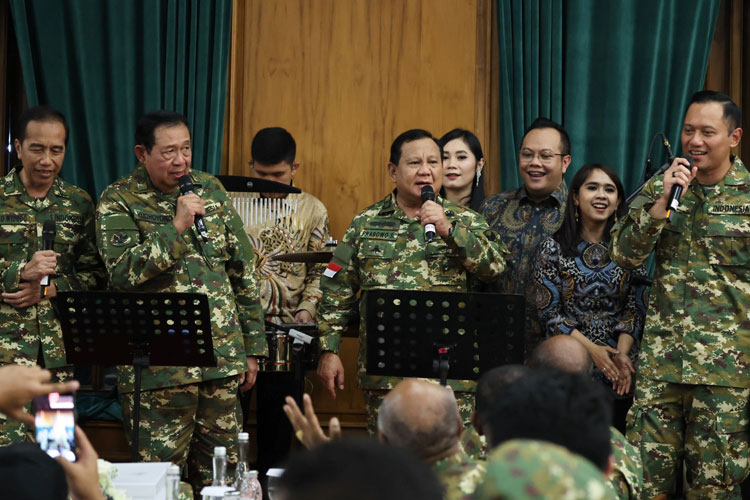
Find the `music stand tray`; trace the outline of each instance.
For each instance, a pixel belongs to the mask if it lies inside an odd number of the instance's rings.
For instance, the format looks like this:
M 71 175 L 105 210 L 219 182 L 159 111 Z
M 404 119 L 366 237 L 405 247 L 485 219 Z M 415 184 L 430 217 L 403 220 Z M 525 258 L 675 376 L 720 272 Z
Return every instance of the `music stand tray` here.
M 368 290 L 366 299 L 367 373 L 371 375 L 411 377 L 439 378 L 444 386 L 448 378 L 462 380 L 476 380 L 486 371 L 503 364 L 523 363 L 525 298 L 521 295 L 508 294 L 381 290 Z
M 194 366 L 209 367 L 218 365 L 214 355 L 207 295 L 194 293 L 157 293 L 105 292 L 59 292 L 56 301 L 68 363 L 134 366 L 135 380 L 132 453 L 134 462 L 138 461 L 138 436 L 140 416 L 141 371 L 150 366 Z

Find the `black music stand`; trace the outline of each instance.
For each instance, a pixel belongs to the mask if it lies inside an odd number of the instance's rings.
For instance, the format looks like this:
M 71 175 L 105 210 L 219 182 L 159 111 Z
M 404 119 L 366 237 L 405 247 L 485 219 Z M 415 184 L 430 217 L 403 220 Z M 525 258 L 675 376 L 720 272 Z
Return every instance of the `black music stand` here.
M 499 365 L 523 362 L 525 315 L 525 298 L 521 295 L 490 293 L 469 293 L 379 290 L 369 290 L 366 297 L 367 333 L 367 374 L 372 375 L 411 377 L 440 378 L 442 385 L 446 385 L 448 377 L 461 380 L 476 380 L 485 372 Z
M 301 189 L 291 185 L 263 179 L 250 177 L 225 175 L 217 175 L 216 177 L 222 184 L 227 191 L 232 192 L 252 192 L 275 193 L 302 193 Z
M 60 319 L 68 364 L 78 363 L 133 366 L 135 374 L 132 448 L 132 460 L 137 463 L 140 414 L 140 402 L 142 370 L 151 366 L 216 366 L 217 362 L 213 352 L 210 316 L 207 295 L 194 293 L 154 293 L 98 292 L 61 292 L 57 294 L 56 305 Z

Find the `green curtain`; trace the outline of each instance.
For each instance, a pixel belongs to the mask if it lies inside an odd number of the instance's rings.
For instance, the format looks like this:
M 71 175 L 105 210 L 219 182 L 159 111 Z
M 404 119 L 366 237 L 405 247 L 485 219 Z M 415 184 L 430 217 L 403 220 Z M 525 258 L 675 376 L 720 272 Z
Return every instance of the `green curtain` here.
M 679 155 L 679 136 L 685 105 L 691 94 L 703 86 L 720 0 L 501 0 L 497 0 L 498 12 L 501 171 L 501 189 L 508 190 L 519 186 L 517 153 L 525 127 L 540 114 L 563 124 L 570 136 L 573 160 L 566 176 L 569 180 L 583 164 L 593 162 L 605 163 L 617 171 L 629 193 L 640 184 L 650 139 L 657 132 L 664 132 L 672 143 L 674 153 Z M 666 157 L 657 143 L 653 165 L 658 166 Z
M 501 188 L 505 190 L 519 186 L 521 181 L 518 171 L 518 152 L 524 130 L 536 117 L 543 116 L 561 123 L 563 118 L 563 2 L 559 0 L 498 0 L 499 83 L 500 131 L 500 174 Z
M 71 130 L 62 176 L 67 180 L 89 191 L 95 199 L 107 185 L 132 170 L 136 162 L 133 152 L 135 125 L 139 116 L 148 111 L 164 108 L 185 114 L 191 124 L 194 168 L 216 173 L 220 171 L 231 22 L 232 0 L 10 0 L 29 105 L 48 104 L 62 111 L 68 120 Z
M 641 183 L 650 140 L 657 132 L 663 132 L 671 142 L 674 154 L 680 154 L 680 132 L 686 104 L 692 94 L 703 88 L 720 1 L 692 0 L 566 0 L 564 124 L 570 135 L 574 153 L 574 164 L 566 177 L 570 178 L 583 163 L 599 162 L 611 166 L 621 177 L 628 194 Z M 666 161 L 664 147 L 654 146 L 654 167 Z

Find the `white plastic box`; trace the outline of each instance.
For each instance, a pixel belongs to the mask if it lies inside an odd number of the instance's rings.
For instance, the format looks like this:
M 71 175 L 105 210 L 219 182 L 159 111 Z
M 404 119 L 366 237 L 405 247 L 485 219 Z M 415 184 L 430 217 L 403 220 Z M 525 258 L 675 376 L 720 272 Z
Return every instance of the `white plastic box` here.
M 112 482 L 114 487 L 124 492 L 134 500 L 164 500 L 166 497 L 166 477 L 167 471 L 171 463 L 116 463 L 117 471 L 117 476 Z

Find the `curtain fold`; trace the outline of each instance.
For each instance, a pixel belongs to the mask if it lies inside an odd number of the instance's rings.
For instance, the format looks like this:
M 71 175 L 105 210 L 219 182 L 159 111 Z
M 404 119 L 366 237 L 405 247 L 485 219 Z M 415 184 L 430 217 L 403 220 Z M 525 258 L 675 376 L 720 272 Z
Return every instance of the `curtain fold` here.
M 136 161 L 133 153 L 135 124 L 139 116 L 148 111 L 165 108 L 185 114 L 191 124 L 194 168 L 216 174 L 220 172 L 232 5 L 232 0 L 79 0 L 72 2 L 53 0 L 10 0 L 29 105 L 48 104 L 61 110 L 69 121 L 71 130 L 65 162 L 61 175 L 67 180 L 87 190 L 96 198 L 107 185 L 132 170 Z

